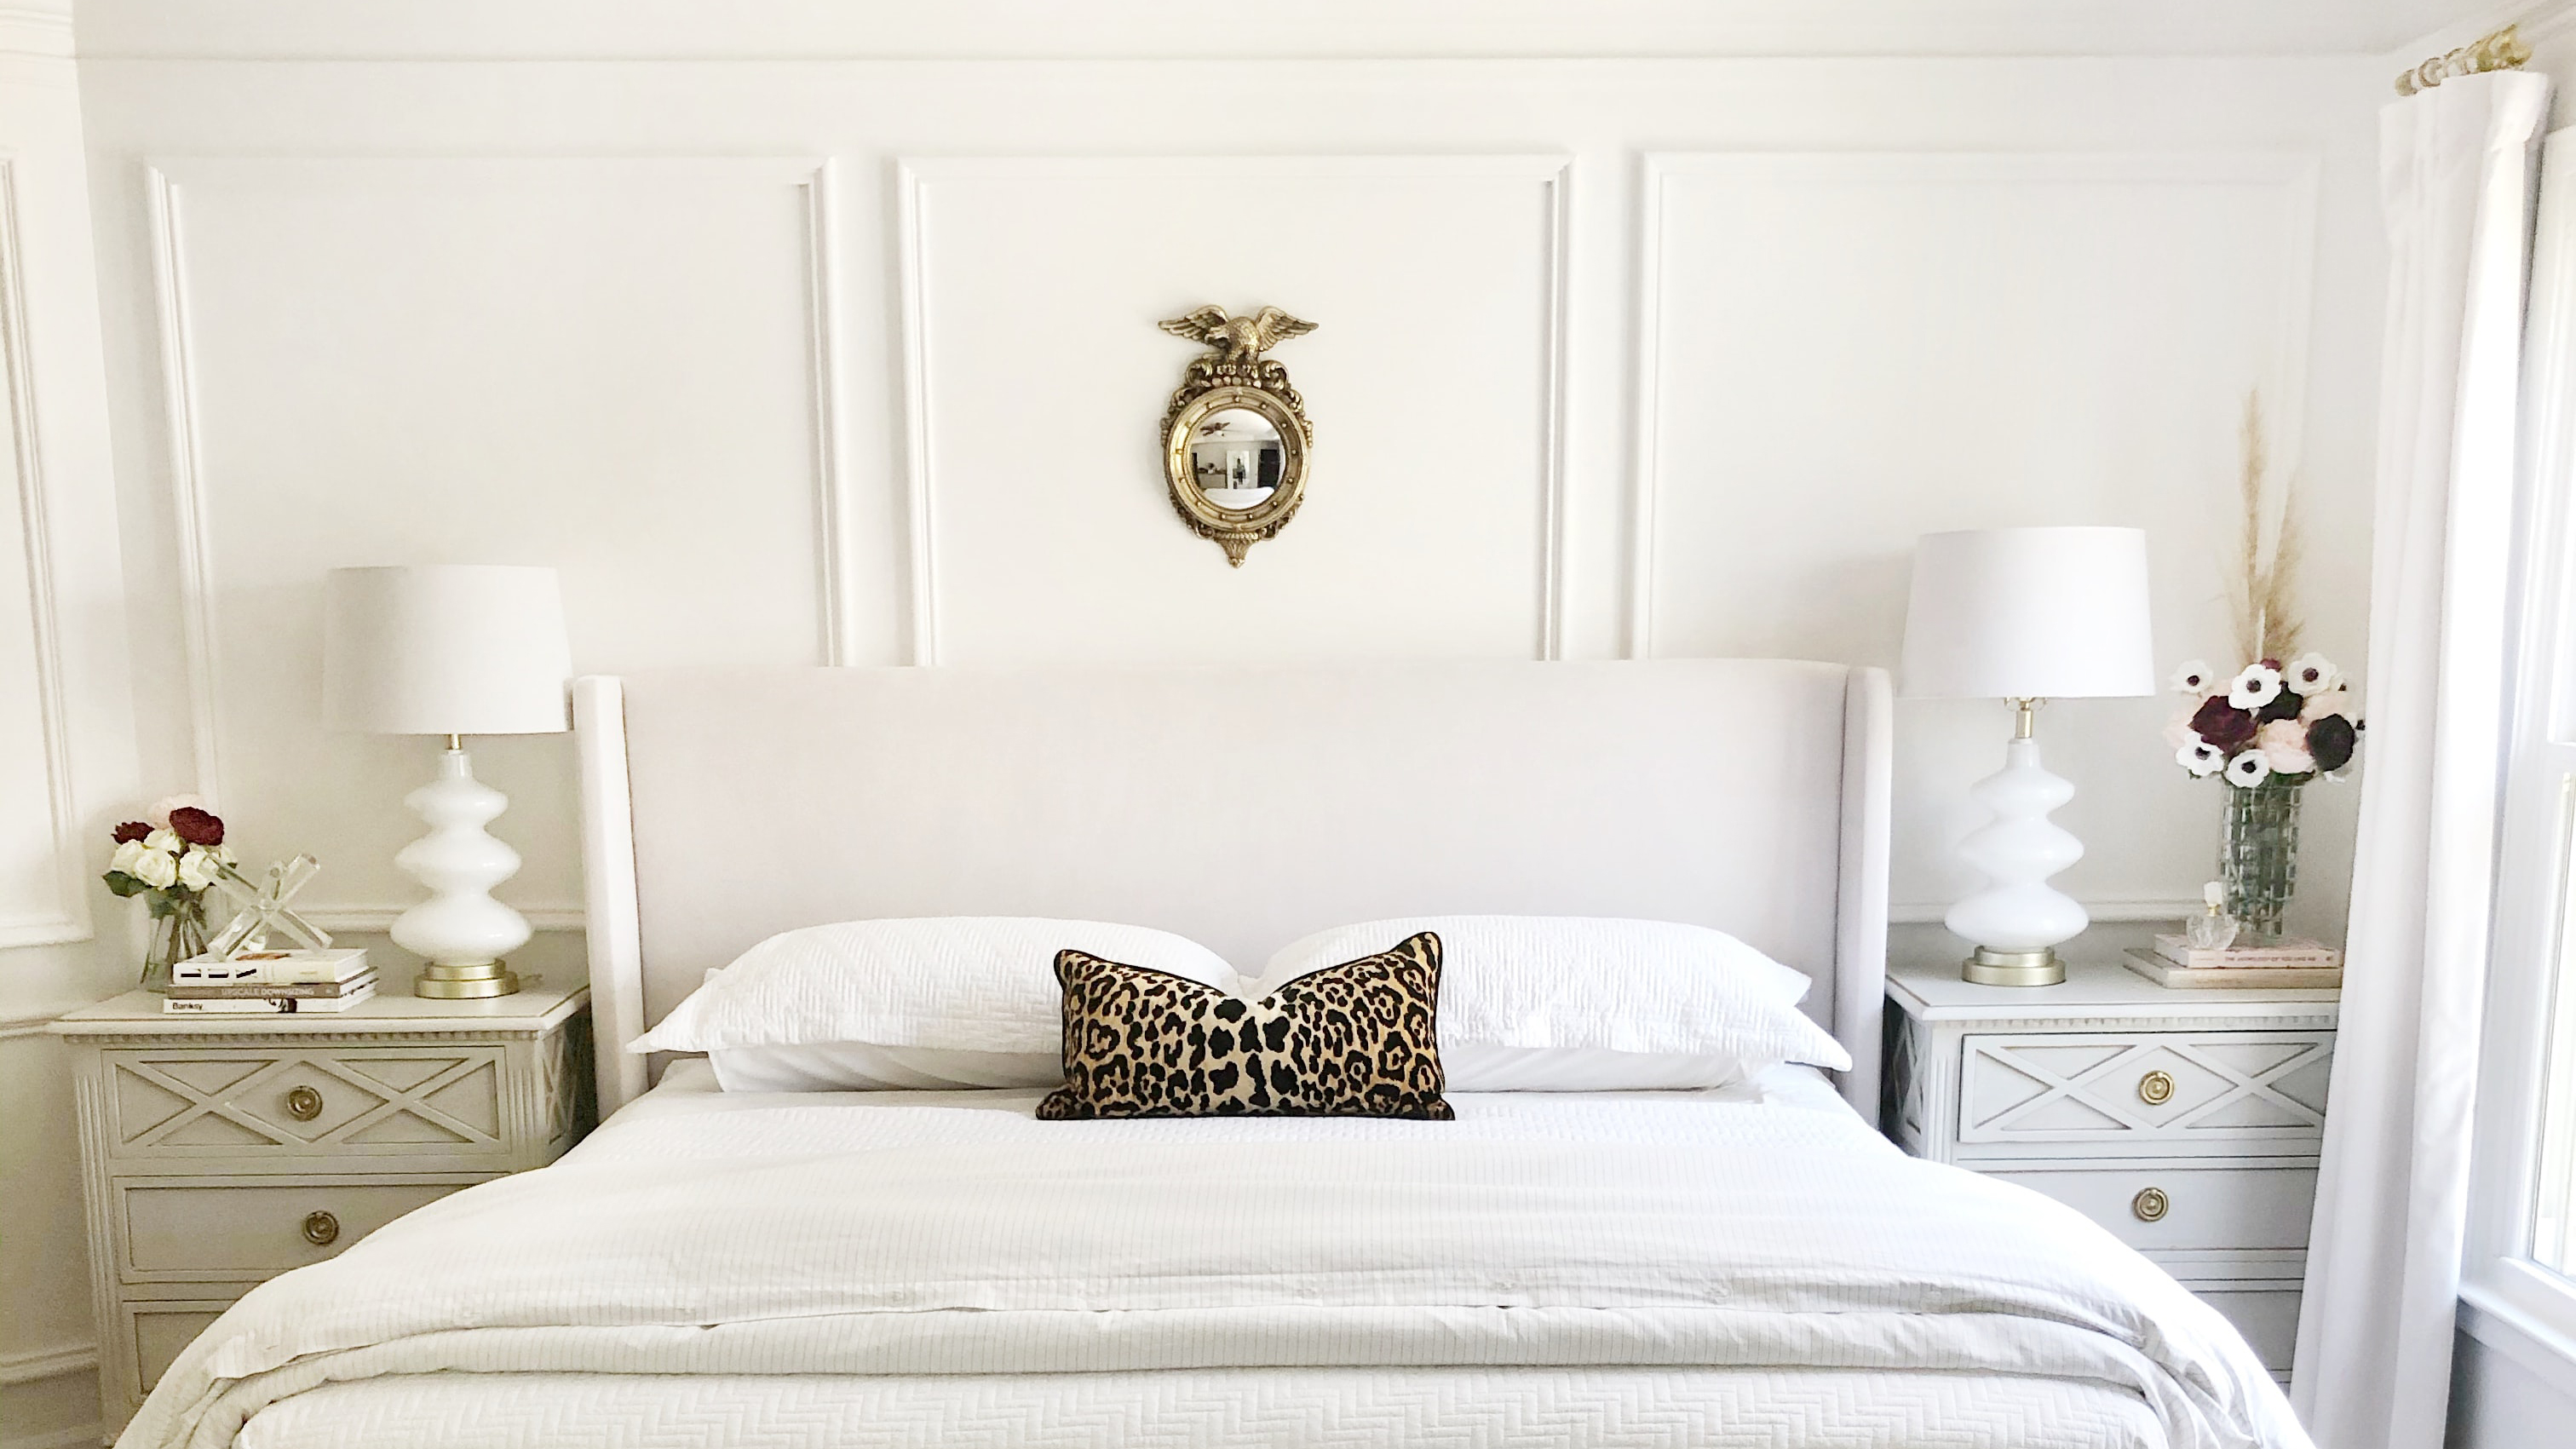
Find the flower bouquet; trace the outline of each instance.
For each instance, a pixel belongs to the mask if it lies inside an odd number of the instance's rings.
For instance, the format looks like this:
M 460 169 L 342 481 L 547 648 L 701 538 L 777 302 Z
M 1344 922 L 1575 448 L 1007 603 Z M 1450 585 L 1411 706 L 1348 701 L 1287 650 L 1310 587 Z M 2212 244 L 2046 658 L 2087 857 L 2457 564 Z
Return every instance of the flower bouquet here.
M 145 821 L 121 823 L 113 832 L 115 847 L 103 879 L 110 891 L 120 898 L 143 897 L 155 925 L 142 976 L 142 986 L 156 991 L 168 988 L 172 965 L 203 953 L 208 941 L 207 897 L 216 880 L 234 864 L 234 855 L 224 843 L 225 823 L 193 796 L 178 796 L 158 803 Z
M 2223 680 L 2200 660 L 2181 665 L 2171 684 L 2187 701 L 2168 730 L 2177 762 L 2197 778 L 2223 776 L 2231 787 L 2221 868 L 2228 913 L 2235 917 L 2248 944 L 2269 944 L 2280 940 L 2282 914 L 2295 886 L 2299 791 L 2319 776 L 2337 776 L 2354 758 L 2362 725 L 2352 715 L 2350 693 L 2337 667 L 2320 654 L 2306 653 L 2283 665 L 2275 659 L 2261 659 Z

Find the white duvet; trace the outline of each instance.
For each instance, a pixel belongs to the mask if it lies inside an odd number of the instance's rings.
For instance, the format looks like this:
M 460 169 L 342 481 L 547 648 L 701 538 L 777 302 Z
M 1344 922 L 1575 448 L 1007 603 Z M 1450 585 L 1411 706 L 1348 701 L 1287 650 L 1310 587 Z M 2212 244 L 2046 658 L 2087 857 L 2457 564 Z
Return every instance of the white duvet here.
M 1459 1096 L 1457 1122 L 1266 1121 L 1038 1123 L 1032 1092 L 705 1098 L 618 1117 L 559 1165 L 466 1190 L 382 1229 L 334 1260 L 274 1279 L 237 1304 L 168 1370 L 120 1444 L 225 1446 L 255 1413 L 447 1371 L 533 1375 L 921 1376 L 1339 1367 L 1922 1371 L 2060 1381 L 2134 1394 L 2174 1446 L 2307 1446 L 2281 1394 L 2226 1322 L 2087 1219 L 2025 1190 L 1901 1155 L 1846 1113 L 1708 1094 Z

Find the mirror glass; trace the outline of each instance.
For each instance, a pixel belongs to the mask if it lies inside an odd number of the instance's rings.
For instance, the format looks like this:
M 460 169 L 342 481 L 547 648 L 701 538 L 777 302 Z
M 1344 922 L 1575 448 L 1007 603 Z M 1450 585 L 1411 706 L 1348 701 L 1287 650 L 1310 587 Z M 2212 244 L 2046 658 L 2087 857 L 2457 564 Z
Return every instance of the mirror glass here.
M 1193 480 L 1202 497 L 1218 508 L 1240 510 L 1256 508 L 1271 497 L 1281 483 L 1285 461 L 1284 443 L 1276 426 L 1260 412 L 1229 407 L 1209 413 L 1192 430 L 1188 448 Z

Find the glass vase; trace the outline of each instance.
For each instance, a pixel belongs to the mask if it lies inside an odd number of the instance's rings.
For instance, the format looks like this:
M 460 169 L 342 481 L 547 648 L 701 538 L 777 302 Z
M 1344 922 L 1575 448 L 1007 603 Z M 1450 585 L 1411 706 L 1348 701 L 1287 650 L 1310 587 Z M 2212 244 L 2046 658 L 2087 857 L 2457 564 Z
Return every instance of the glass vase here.
M 2283 916 L 2296 887 L 2301 783 L 2274 775 L 2249 788 L 2229 787 L 2220 874 L 2226 888 L 2226 910 L 2240 925 L 2235 945 L 2268 946 L 2281 942 Z
M 173 965 L 206 952 L 210 932 L 203 897 L 172 895 L 166 914 L 155 916 L 140 983 L 145 990 L 165 993 L 171 986 Z

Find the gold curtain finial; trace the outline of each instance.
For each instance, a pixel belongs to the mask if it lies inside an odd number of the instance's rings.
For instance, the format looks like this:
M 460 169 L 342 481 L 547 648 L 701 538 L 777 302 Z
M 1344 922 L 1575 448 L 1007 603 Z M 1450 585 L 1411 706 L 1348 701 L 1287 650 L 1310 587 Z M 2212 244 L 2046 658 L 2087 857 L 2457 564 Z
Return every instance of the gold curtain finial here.
M 2521 67 L 2531 59 L 2531 48 L 2519 37 L 2517 25 L 2508 25 L 2472 43 L 2426 61 L 2399 76 L 2394 84 L 2400 96 L 2411 96 L 2453 78 Z

